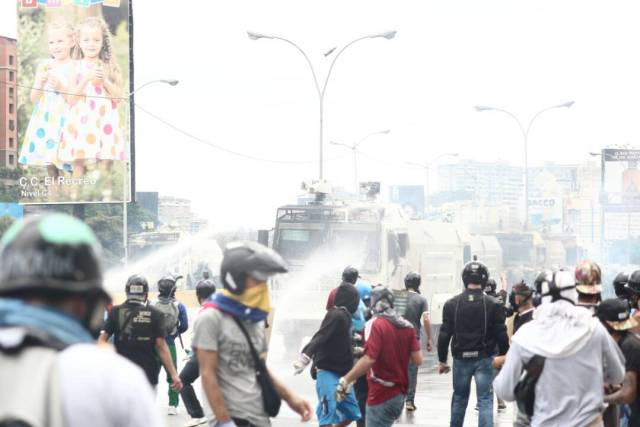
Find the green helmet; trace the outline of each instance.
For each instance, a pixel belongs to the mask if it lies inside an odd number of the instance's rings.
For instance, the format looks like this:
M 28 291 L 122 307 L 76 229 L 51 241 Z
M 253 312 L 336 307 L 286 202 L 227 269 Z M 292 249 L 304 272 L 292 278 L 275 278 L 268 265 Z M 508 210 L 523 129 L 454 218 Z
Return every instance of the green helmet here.
M 26 292 L 42 292 L 53 296 L 56 292 L 65 293 L 96 293 L 105 298 L 110 298 L 102 286 L 102 273 L 99 260 L 100 246 L 96 237 L 90 228 L 78 219 L 65 214 L 47 214 L 49 215 L 30 217 L 16 222 L 7 230 L 0 241 L 0 296 L 20 294 Z

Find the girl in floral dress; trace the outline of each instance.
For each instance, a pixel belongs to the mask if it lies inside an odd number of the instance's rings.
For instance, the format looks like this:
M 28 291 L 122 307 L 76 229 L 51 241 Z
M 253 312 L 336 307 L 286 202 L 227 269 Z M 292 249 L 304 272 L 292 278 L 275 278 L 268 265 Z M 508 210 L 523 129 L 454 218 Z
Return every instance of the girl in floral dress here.
M 66 98 L 73 71 L 73 62 L 72 57 L 75 46 L 74 30 L 72 26 L 63 22 L 54 22 L 48 25 L 47 34 L 47 41 L 50 58 L 44 60 L 38 65 L 33 86 L 30 95 L 31 102 L 35 104 L 20 150 L 19 163 L 26 166 L 33 166 L 46 167 L 49 176 L 57 177 L 63 166 L 58 157 L 58 150 L 63 128 L 67 119 L 68 107 Z
M 78 25 L 76 33 L 81 60 L 77 61 L 72 93 L 77 94 L 69 115 L 69 120 L 64 130 L 59 152 L 60 159 L 66 162 L 72 162 L 74 177 L 85 176 L 87 163 L 99 162 L 105 178 L 104 199 L 110 199 L 112 188 L 111 171 L 113 160 L 125 160 L 125 143 L 118 113 L 118 104 L 122 96 L 122 78 L 112 45 L 111 34 L 105 21 L 98 17 L 88 17 Z

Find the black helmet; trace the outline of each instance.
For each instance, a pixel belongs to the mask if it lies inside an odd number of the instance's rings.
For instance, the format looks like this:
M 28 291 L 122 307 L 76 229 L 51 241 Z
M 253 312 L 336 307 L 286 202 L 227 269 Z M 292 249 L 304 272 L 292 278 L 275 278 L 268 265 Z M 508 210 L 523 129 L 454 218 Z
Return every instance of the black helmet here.
M 343 271 L 342 276 L 342 281 L 349 283 L 354 284 L 356 283 L 359 277 L 359 272 L 355 267 L 351 266 L 347 266 Z
M 183 277 L 181 276 L 176 276 L 169 274 L 162 277 L 158 282 L 158 292 L 160 296 L 167 297 L 173 297 L 177 288 L 176 282 Z
M 523 280 L 513 286 L 510 294 L 509 295 L 509 304 L 512 308 L 516 309 L 520 306 L 516 302 L 516 296 L 520 296 L 524 297 L 523 303 L 529 300 L 533 297 L 534 290 L 529 287 Z
M 272 250 L 258 243 L 252 242 L 235 242 L 227 245 L 221 265 L 220 275 L 224 288 L 237 295 L 244 293 L 245 289 L 247 276 L 252 276 L 255 280 L 266 281 L 269 277 L 278 273 L 284 273 L 288 271 L 285 262 L 279 254 Z
M 421 284 L 421 276 L 419 273 L 415 272 L 410 272 L 405 276 L 404 280 L 405 288 L 409 289 L 418 290 Z
M 5 296 L 19 297 L 26 294 L 37 294 L 46 297 L 63 296 L 67 294 L 86 295 L 87 310 L 84 318 L 77 319 L 89 332 L 97 336 L 103 323 L 104 309 L 111 299 L 102 286 L 102 273 L 99 258 L 100 246 L 94 233 L 84 222 L 65 214 L 51 214 L 29 218 L 16 222 L 5 232 L 0 241 L 0 297 Z
M 148 282 L 146 278 L 140 275 L 135 274 L 129 277 L 126 284 L 125 288 L 125 292 L 128 299 L 132 299 L 144 301 L 146 299 L 149 289 Z
M 497 294 L 496 293 L 497 285 L 496 281 L 492 278 L 489 278 L 486 283 L 484 287 L 484 291 L 493 295 Z
M 628 292 L 629 274 L 625 272 L 621 272 L 616 275 L 613 281 L 613 285 L 615 293 L 618 298 L 625 298 L 628 296 Z
M 64 214 L 50 214 L 42 216 L 32 217 L 15 223 L 5 232 L 0 241 L 0 295 L 13 295 L 25 292 L 40 292 L 50 295 L 57 293 L 97 293 L 105 300 L 111 300 L 102 287 L 102 272 L 99 259 L 100 245 L 95 235 L 87 225 L 74 217 Z
M 640 295 L 640 270 L 636 270 L 629 276 L 627 288 L 628 289 L 633 293 L 637 295 Z
M 208 298 L 216 292 L 216 286 L 213 280 L 209 279 L 205 279 L 199 281 L 196 285 L 195 292 L 196 290 L 196 295 L 199 300 L 204 300 Z
M 489 272 L 486 266 L 482 262 L 476 261 L 471 261 L 466 264 L 463 269 L 462 274 L 462 278 L 465 288 L 470 284 L 479 284 L 484 288 L 487 283 L 489 276 Z
M 390 289 L 383 285 L 379 284 L 374 287 L 372 291 L 371 298 L 371 307 L 375 307 L 376 304 L 381 300 L 386 300 L 392 308 L 394 306 L 395 296 Z

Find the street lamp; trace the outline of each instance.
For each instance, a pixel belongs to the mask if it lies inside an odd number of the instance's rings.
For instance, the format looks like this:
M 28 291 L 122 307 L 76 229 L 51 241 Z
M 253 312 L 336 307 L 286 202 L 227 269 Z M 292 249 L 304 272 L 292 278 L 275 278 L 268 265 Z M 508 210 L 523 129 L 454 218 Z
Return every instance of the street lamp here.
M 524 159 L 525 163 L 524 170 L 525 208 L 525 215 L 524 230 L 528 229 L 529 217 L 529 208 L 528 204 L 529 198 L 528 167 L 528 136 L 533 122 L 543 113 L 550 110 L 558 108 L 569 108 L 574 104 L 574 100 L 560 104 L 551 106 L 538 111 L 529 122 L 526 128 L 524 126 L 522 122 L 512 113 L 504 109 L 494 107 L 479 105 L 475 106 L 476 111 L 480 112 L 491 111 L 496 111 L 504 113 L 508 115 L 516 121 L 522 133 L 524 142 Z
M 425 194 L 426 198 L 425 203 L 425 210 L 429 204 L 430 191 L 429 186 L 430 173 L 430 169 L 432 165 L 437 163 L 437 161 L 445 157 L 458 157 L 459 153 L 454 152 L 452 153 L 444 153 L 431 160 L 424 163 L 405 162 L 409 165 L 425 169 L 426 176 L 425 187 Z
M 332 141 L 329 142 L 333 145 L 345 147 L 353 151 L 354 169 L 354 186 L 356 196 L 359 190 L 358 185 L 357 159 L 357 148 L 366 140 L 370 137 L 375 135 L 382 134 L 389 134 L 391 130 L 387 129 L 385 130 L 379 131 L 368 134 L 358 141 L 352 144 L 348 144 Z
M 123 256 L 124 266 L 126 267 L 128 263 L 128 247 L 127 204 L 128 200 L 127 193 L 127 174 L 129 170 L 129 165 L 126 159 L 123 162 L 123 195 L 122 193 L 123 200 L 122 204 L 123 216 Z M 127 94 L 127 98 L 131 101 L 133 101 L 133 97 L 135 93 L 148 86 L 157 83 L 167 84 L 171 86 L 176 86 L 180 81 L 173 79 L 157 79 L 146 82 Z M 125 116 L 126 120 L 129 120 L 129 108 L 127 108 Z M 125 144 L 129 144 L 129 138 L 125 138 Z M 125 154 L 129 151 L 128 145 L 125 148 Z M 128 123 L 126 123 L 127 127 L 128 129 Z
M 393 39 L 398 32 L 394 30 L 367 35 L 356 39 L 348 43 L 338 51 L 330 65 L 326 78 L 321 86 L 317 77 L 314 67 L 305 51 L 291 40 L 281 37 L 273 35 L 249 31 L 246 32 L 250 40 L 269 39 L 274 39 L 283 41 L 291 45 L 301 53 L 306 61 L 311 71 L 316 89 L 319 99 L 319 179 L 323 180 L 323 130 L 324 98 L 327 86 L 329 80 L 334 66 L 337 60 L 344 51 L 350 46 L 357 42 L 365 39 L 382 38 L 389 40 Z M 333 48 L 323 54 L 326 57 L 331 55 L 337 48 Z

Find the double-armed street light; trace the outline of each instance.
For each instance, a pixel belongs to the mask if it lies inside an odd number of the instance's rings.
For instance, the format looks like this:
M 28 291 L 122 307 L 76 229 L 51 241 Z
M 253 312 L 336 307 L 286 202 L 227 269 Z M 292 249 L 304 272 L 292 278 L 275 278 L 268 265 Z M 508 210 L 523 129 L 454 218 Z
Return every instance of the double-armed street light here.
M 324 130 L 324 100 L 328 83 L 335 64 L 340 55 L 349 47 L 357 42 L 367 39 L 382 38 L 389 40 L 393 39 L 398 31 L 389 31 L 367 35 L 356 39 L 348 43 L 337 52 L 331 63 L 326 77 L 321 85 L 313 65 L 305 51 L 298 45 L 290 40 L 282 37 L 249 31 L 247 32 L 248 36 L 251 40 L 267 39 L 274 40 L 279 40 L 288 43 L 299 51 L 307 62 L 312 74 L 319 101 L 319 178 L 321 181 L 324 177 L 323 164 L 323 157 L 324 151 L 323 144 L 324 138 L 323 134 Z M 337 48 L 334 47 L 323 54 L 326 57 L 330 56 Z

